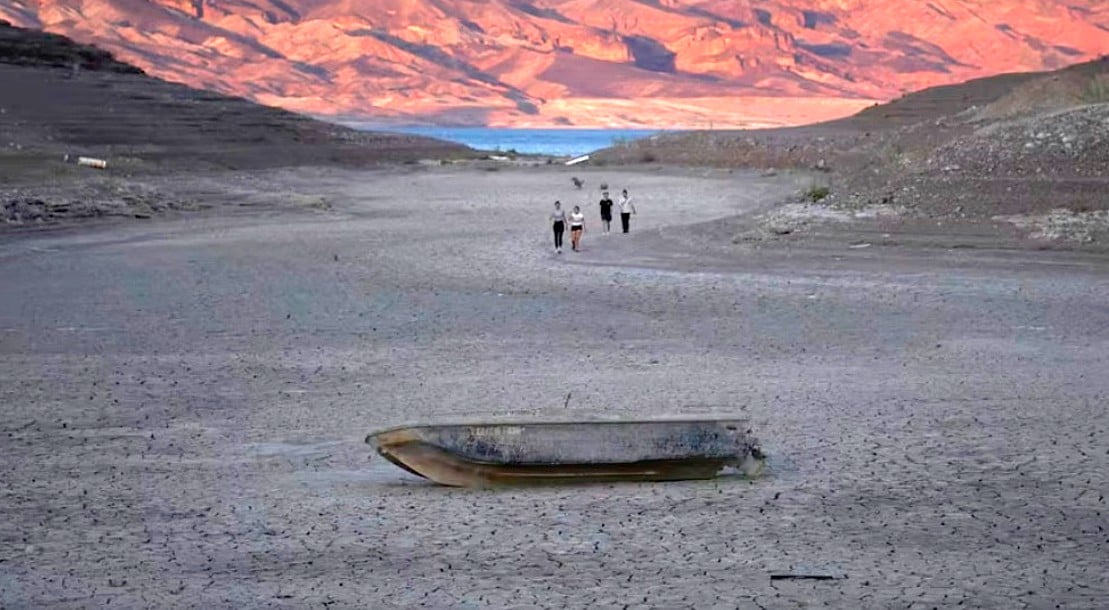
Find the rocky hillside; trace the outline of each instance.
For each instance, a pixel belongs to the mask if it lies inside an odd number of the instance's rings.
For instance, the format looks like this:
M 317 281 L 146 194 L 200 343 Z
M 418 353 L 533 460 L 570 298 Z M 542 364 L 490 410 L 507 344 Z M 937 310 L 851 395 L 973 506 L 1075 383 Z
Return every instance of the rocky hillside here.
M 0 21 L 0 224 L 106 214 L 144 216 L 182 204 L 179 200 L 161 195 L 140 181 L 148 177 L 208 170 L 276 168 L 303 165 L 362 165 L 430 158 L 466 157 L 475 153 L 463 146 L 415 136 L 361 132 L 237 98 L 158 80 L 102 51 L 55 35 L 17 28 Z M 79 168 L 74 163 L 80 155 L 108 161 L 107 171 Z
M 980 1 L 956 0 L 465 0 L 10 0 L 0 4 L 0 18 L 96 43 L 156 76 L 307 113 L 360 120 L 513 125 L 769 126 L 810 122 L 852 114 L 874 100 L 890 100 L 908 91 L 1000 73 L 1054 69 L 1109 53 L 1109 3 L 1099 0 Z
M 99 49 L 75 43 L 65 37 L 17 28 L 0 21 L 0 159 L 8 168 L 72 154 L 111 158 L 113 166 L 136 170 L 165 163 L 180 167 L 272 167 L 307 164 L 360 164 L 374 161 L 411 159 L 432 156 L 467 154 L 465 147 L 425 138 L 391 134 L 360 132 L 279 109 L 265 107 L 244 99 L 199 90 L 153 78 Z
M 806 197 L 840 209 L 860 209 L 881 205 L 904 214 L 942 220 L 963 219 L 1033 218 L 1071 228 L 1095 221 L 1102 234 L 1109 235 L 1109 116 L 1109 57 L 1058 71 L 1007 75 L 925 90 L 838 120 L 803 127 L 748 131 L 705 131 L 654 137 L 594 154 L 597 163 L 631 163 L 654 162 L 732 167 L 824 169 L 824 187 Z

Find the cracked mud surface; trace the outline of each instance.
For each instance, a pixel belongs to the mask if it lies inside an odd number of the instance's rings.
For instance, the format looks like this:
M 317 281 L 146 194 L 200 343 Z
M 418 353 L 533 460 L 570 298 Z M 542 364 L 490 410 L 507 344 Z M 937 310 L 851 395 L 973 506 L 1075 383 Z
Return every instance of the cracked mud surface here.
M 207 217 L 5 236 L 0 243 L 0 456 L 4 517 L 0 522 L 0 603 L 7 607 L 459 607 L 900 607 L 1093 608 L 1109 597 L 1109 537 L 1105 495 L 1109 485 L 1109 266 L 1103 255 L 980 247 L 972 251 L 890 244 L 855 250 L 831 237 L 755 248 L 730 241 L 714 218 L 757 210 L 807 186 L 803 176 L 590 170 L 585 191 L 573 190 L 566 171 L 434 171 L 409 173 L 295 172 L 273 174 L 274 191 L 315 189 L 335 205 L 328 212 L 275 212 L 259 219 Z M 494 414 L 693 413 L 745 412 L 771 459 L 762 479 L 481 491 L 436 488 L 370 455 L 365 433 L 402 422 Z M 585 252 L 551 255 L 545 217 L 555 197 L 571 205 L 589 200 Z M 639 197 L 632 235 L 599 235 L 592 188 L 602 179 Z M 783 571 L 844 574 L 839 580 L 769 580 Z

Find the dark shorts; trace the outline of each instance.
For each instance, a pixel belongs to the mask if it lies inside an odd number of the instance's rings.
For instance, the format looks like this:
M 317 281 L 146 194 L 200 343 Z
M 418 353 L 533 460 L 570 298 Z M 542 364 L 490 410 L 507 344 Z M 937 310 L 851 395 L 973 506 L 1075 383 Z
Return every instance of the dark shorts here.
M 572 232 L 575 231 L 580 231 L 584 228 L 583 227 L 582 225 L 571 225 L 570 229 Z
M 601 220 L 604 221 L 609 222 L 613 219 L 612 218 L 611 212 L 608 212 L 602 211 L 600 215 Z

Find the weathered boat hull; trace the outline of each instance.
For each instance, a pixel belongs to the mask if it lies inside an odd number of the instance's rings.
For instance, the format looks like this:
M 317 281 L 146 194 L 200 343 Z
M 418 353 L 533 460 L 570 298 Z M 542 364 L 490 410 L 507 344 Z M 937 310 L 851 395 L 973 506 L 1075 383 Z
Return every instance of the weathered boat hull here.
M 672 419 L 639 421 L 531 422 L 431 425 L 395 428 L 371 434 L 366 440 L 385 458 L 408 471 L 444 485 L 467 487 L 634 480 L 653 481 L 712 478 L 730 466 L 754 475 L 761 467 L 761 452 L 748 433 L 745 419 Z

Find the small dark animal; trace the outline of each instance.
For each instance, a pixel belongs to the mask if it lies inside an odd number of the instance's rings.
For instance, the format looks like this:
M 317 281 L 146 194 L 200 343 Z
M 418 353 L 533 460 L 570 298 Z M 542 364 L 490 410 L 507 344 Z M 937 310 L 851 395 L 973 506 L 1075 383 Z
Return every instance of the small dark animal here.
M 574 185 L 577 189 L 581 189 L 584 184 L 584 180 L 580 179 L 576 176 L 571 178 Z

